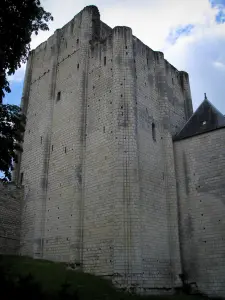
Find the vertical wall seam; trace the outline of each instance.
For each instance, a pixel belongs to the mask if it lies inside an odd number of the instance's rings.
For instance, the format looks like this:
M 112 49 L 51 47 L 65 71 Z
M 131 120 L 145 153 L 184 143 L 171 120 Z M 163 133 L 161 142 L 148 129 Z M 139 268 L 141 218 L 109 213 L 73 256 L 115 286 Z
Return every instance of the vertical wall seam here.
M 181 236 L 181 218 L 180 201 L 180 195 L 179 190 L 178 177 L 176 165 L 175 161 L 176 152 L 174 142 L 173 145 L 173 155 L 175 170 L 176 189 L 177 203 L 177 210 L 178 228 L 178 240 L 180 253 L 181 271 L 183 275 L 185 272 L 184 259 L 183 254 L 183 250 Z
M 82 133 L 82 147 L 81 151 L 82 177 L 81 197 L 80 220 L 80 239 L 79 243 L 80 243 L 79 247 L 80 251 L 80 262 L 83 269 L 83 255 L 84 247 L 83 243 L 84 239 L 84 211 L 85 191 L 85 167 L 86 147 L 86 131 L 87 111 L 87 99 L 88 83 L 88 79 L 89 59 L 89 53 L 90 47 L 88 46 L 87 50 L 86 48 L 85 63 L 84 85 L 84 96 L 83 113 L 82 111 L 83 116 L 81 119 L 82 125 L 81 123 Z
M 50 87 L 50 96 L 48 100 L 49 100 L 51 104 L 50 109 L 50 119 L 48 131 L 49 133 L 49 137 L 47 151 L 47 164 L 45 176 L 44 181 L 45 179 L 44 193 L 42 205 L 42 214 L 41 219 L 42 217 L 41 224 L 41 256 L 43 259 L 44 255 L 44 247 L 45 227 L 46 211 L 46 207 L 48 188 L 48 179 L 49 167 L 51 151 L 50 147 L 51 143 L 52 135 L 52 126 L 54 111 L 54 106 L 55 94 L 57 75 L 57 67 L 59 52 L 60 43 L 59 36 L 59 30 L 56 30 L 55 35 L 56 33 L 56 53 L 55 58 L 53 62 L 52 69 L 52 75 L 50 79 L 51 80 Z

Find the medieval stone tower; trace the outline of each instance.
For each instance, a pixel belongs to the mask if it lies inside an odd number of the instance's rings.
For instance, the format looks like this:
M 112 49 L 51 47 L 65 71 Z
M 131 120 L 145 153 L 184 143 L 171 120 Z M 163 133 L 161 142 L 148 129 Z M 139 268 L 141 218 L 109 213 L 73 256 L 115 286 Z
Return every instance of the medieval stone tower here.
M 225 290 L 213 285 L 213 279 L 205 279 L 204 264 L 201 259 L 204 255 L 196 251 L 207 245 L 197 245 L 199 225 L 194 223 L 197 218 L 192 192 L 196 193 L 195 187 L 201 178 L 200 170 L 196 169 L 193 176 L 195 146 L 199 152 L 199 169 L 201 164 L 200 148 L 202 144 L 193 132 L 188 136 L 184 126 L 193 114 L 188 74 L 177 70 L 164 59 L 163 53 L 151 50 L 132 34 L 132 30 L 127 27 L 116 27 L 112 29 L 101 21 L 98 9 L 94 6 L 86 7 L 62 28 L 57 30 L 49 39 L 31 52 L 27 66 L 22 102 L 22 108 L 27 117 L 27 122 L 22 155 L 17 167 L 16 174 L 17 182 L 25 186 L 25 194 L 22 204 L 22 225 L 20 254 L 34 257 L 74 263 L 85 271 L 110 277 L 121 286 L 133 286 L 151 292 L 168 291 L 180 285 L 179 274 L 186 274 L 190 282 L 196 282 L 202 290 L 208 292 L 209 280 L 216 294 L 223 294 Z M 219 240 L 224 227 L 224 205 L 219 205 L 217 201 L 217 209 L 216 226 Z M 218 111 L 213 116 L 215 128 L 224 127 L 223 121 L 217 127 Z M 221 174 L 219 178 L 220 193 L 225 192 L 221 188 L 225 176 Z M 225 140 L 224 129 L 214 131 Z M 186 143 L 190 138 L 193 144 L 189 150 Z M 218 256 L 225 242 L 220 240 Z M 225 264 L 221 254 L 220 261 L 223 269 Z M 222 270 L 219 266 L 216 272 L 222 276 Z M 224 154 L 220 162 L 225 168 Z M 193 166 L 189 166 L 189 155 Z M 193 259 L 194 252 L 199 256 Z M 189 197 L 188 205 L 185 199 Z

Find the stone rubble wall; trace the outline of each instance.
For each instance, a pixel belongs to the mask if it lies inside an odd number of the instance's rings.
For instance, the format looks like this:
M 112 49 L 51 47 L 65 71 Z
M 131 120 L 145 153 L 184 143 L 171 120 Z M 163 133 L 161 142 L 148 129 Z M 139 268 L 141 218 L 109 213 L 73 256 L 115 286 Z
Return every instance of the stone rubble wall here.
M 8 183 L 6 184 L 0 183 L 0 254 L 9 254 L 14 255 L 19 253 L 20 245 L 20 238 L 21 216 L 21 202 L 23 195 L 23 188 L 16 187 L 13 183 Z

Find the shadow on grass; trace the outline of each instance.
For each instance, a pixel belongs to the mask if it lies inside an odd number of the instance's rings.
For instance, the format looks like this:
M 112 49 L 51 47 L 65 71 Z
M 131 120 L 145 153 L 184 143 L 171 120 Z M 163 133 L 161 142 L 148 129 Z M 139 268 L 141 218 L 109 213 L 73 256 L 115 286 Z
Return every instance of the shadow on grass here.
M 175 300 L 203 300 L 208 298 L 197 295 L 190 296 L 188 295 L 182 294 L 171 296 L 140 296 L 124 292 L 115 288 L 110 281 L 94 275 L 86 274 L 80 271 L 68 270 L 64 263 L 55 263 L 50 261 L 40 260 L 35 260 L 27 257 L 15 256 L 0 256 L 0 280 L 1 300 L 21 298 L 22 300 L 30 299 L 34 300 L 39 299 L 88 300 L 92 299 L 101 300 L 149 300 L 164 300 L 168 299 Z

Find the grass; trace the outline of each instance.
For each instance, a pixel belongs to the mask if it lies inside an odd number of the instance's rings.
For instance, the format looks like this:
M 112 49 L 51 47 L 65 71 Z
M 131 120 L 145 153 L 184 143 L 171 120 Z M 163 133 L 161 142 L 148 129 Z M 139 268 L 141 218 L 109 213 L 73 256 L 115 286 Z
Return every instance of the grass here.
M 137 300 L 158 299 L 162 300 L 166 299 L 187 300 L 199 300 L 201 297 L 196 296 L 179 295 L 175 296 L 151 296 L 143 297 L 126 293 L 115 289 L 109 280 L 104 279 L 100 277 L 76 271 L 68 270 L 64 263 L 58 263 L 42 260 L 36 260 L 26 257 L 0 255 L 0 269 L 3 268 L 9 270 L 11 275 L 15 277 L 20 276 L 24 276 L 31 274 L 35 280 L 40 284 L 43 291 L 44 292 L 50 295 L 57 295 L 60 289 L 65 282 L 70 283 L 70 292 L 78 291 L 79 299 L 91 299 L 106 300 L 118 299 Z

